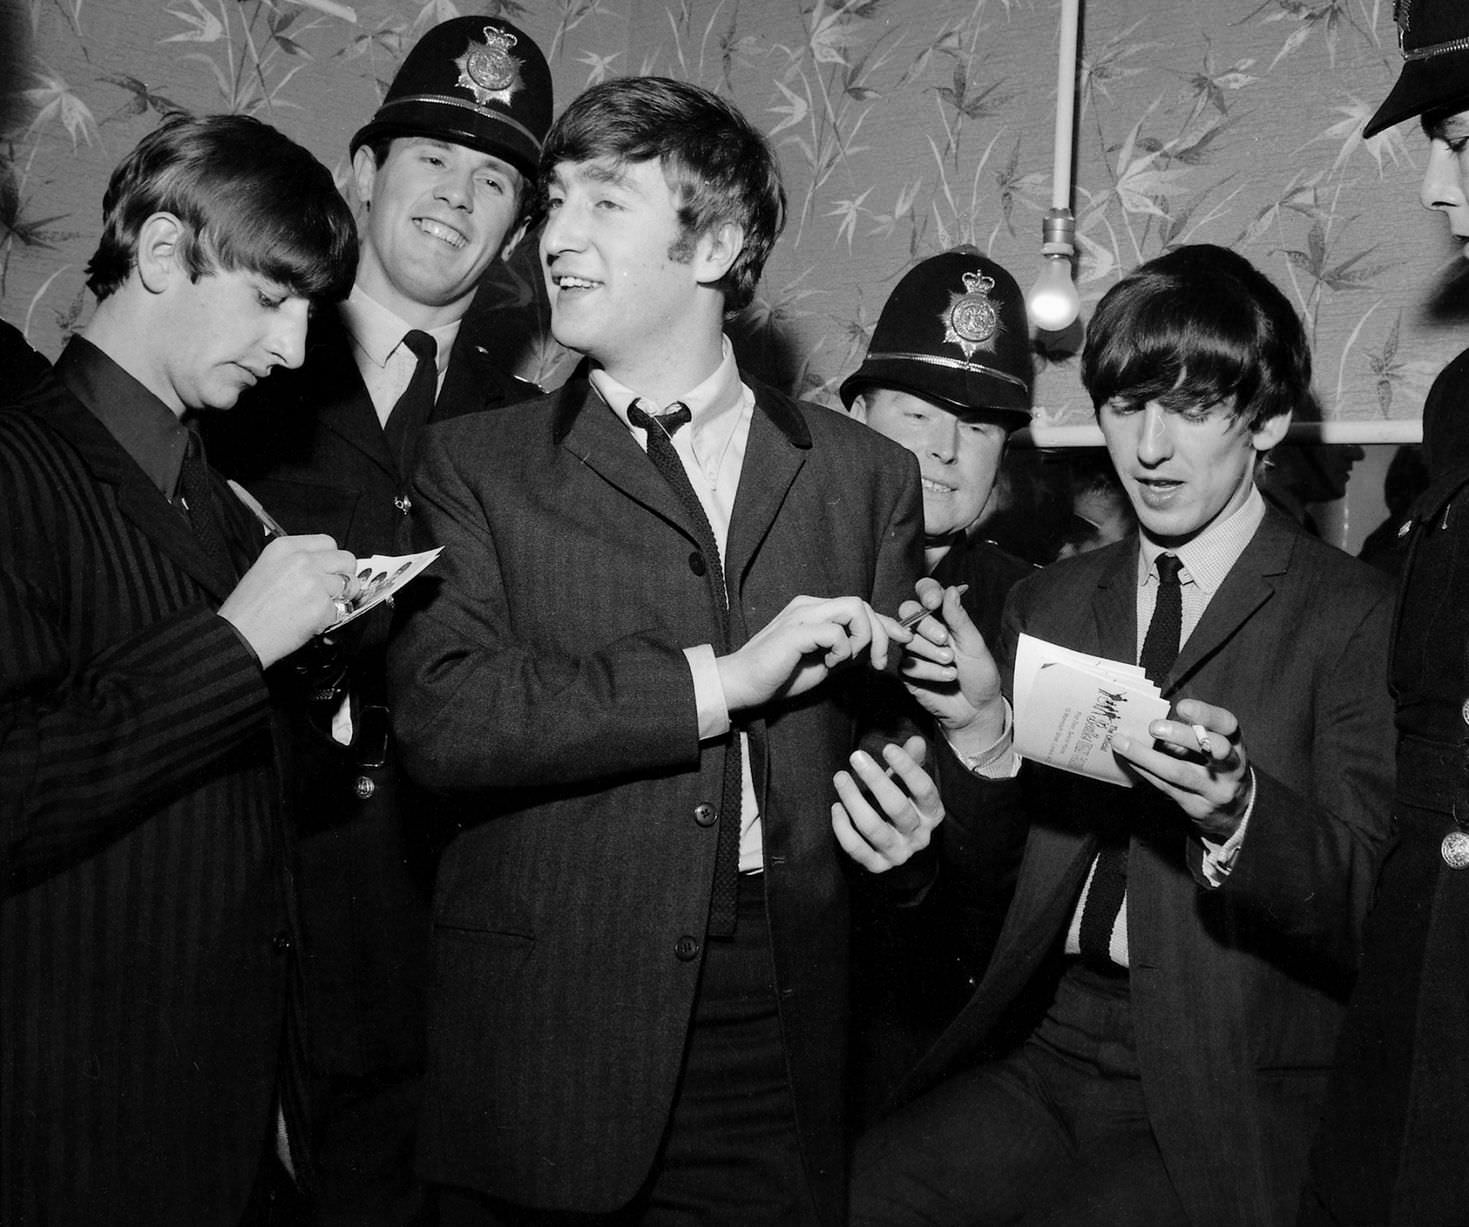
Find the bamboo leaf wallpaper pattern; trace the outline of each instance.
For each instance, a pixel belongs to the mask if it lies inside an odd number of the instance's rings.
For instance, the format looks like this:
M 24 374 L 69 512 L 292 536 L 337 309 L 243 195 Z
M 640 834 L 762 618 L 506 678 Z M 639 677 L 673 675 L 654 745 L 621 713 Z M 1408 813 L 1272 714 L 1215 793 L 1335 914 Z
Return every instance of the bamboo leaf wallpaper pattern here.
M 769 134 L 782 157 L 791 215 L 756 302 L 733 327 L 744 360 L 763 375 L 826 404 L 861 355 L 886 293 L 912 262 L 958 242 L 976 243 L 1028 284 L 1038 268 L 1041 216 L 1049 203 L 1058 0 L 487 0 L 474 6 L 453 0 L 1 0 L 30 37 L 29 56 L 3 85 L 21 113 L 0 147 L 0 312 L 51 355 L 90 310 L 82 272 L 96 240 L 102 191 L 113 163 L 168 110 L 236 110 L 264 117 L 313 149 L 347 186 L 347 140 L 375 107 L 405 50 L 436 21 L 475 12 L 506 17 L 528 30 L 549 54 L 560 102 L 609 75 L 652 72 L 683 77 L 730 96 Z M 1457 274 L 1464 267 L 1438 219 L 1416 206 L 1427 142 L 1411 125 L 1363 142 L 1360 129 L 1400 70 L 1390 0 L 1091 0 L 1084 5 L 1074 194 L 1083 313 L 1125 270 L 1179 242 L 1210 241 L 1236 248 L 1266 270 L 1291 296 L 1311 331 L 1321 406 L 1326 417 L 1361 423 L 1418 416 L 1429 380 L 1468 338 Z M 545 335 L 544 301 L 530 243 L 498 274 L 475 307 L 515 368 L 547 385 L 564 378 L 570 358 Z M 1038 417 L 1057 424 L 1091 419 L 1076 379 L 1075 335 L 1039 350 Z

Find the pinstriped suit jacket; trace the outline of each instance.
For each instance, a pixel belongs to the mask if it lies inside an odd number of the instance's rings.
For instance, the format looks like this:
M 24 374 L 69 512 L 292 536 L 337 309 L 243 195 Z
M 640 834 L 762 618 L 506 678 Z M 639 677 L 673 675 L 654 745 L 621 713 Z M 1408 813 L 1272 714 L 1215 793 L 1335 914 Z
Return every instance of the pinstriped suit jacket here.
M 0 409 L 0 806 L 4 883 L 0 915 L 0 1223 L 230 1225 L 237 1221 L 272 1126 L 289 965 L 289 892 L 269 694 L 254 655 L 214 611 L 238 577 L 212 567 L 188 525 L 102 425 L 57 379 L 48 376 L 35 391 Z M 260 549 L 260 527 L 218 481 L 214 500 L 239 571 Z
M 695 821 L 696 805 L 721 793 L 724 744 L 700 746 L 692 682 L 682 648 L 718 638 L 687 511 L 626 430 L 582 380 L 504 414 L 474 415 L 428 429 L 415 503 L 425 534 L 446 550 L 422 585 L 430 603 L 408 619 L 390 647 L 390 678 L 405 766 L 426 784 L 468 793 L 471 824 L 446 850 L 435 898 L 435 969 L 420 1164 L 429 1177 L 528 1204 L 592 1211 L 624 1204 L 647 1176 L 668 1120 L 699 972 L 717 833 Z M 841 1124 L 847 982 L 847 900 L 841 855 L 830 828 L 831 777 L 854 743 L 856 669 L 803 697 L 770 703 L 748 730 L 764 828 L 765 883 L 777 985 L 802 1145 L 825 1222 L 841 1222 L 845 1194 Z M 843 416 L 759 389 L 725 557 L 735 643 L 760 629 L 796 595 L 859 594 L 889 612 L 909 593 L 920 568 L 921 506 L 915 461 L 902 448 Z

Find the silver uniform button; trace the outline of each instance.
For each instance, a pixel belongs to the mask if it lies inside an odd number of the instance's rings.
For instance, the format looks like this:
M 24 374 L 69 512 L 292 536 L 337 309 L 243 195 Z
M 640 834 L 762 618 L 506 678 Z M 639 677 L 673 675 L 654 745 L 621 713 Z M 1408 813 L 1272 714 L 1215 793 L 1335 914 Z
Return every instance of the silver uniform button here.
M 1445 835 L 1441 845 L 1441 854 L 1446 866 L 1455 870 L 1469 868 L 1469 833 L 1457 830 Z
M 1465 724 L 1469 726 L 1469 699 L 1466 699 L 1461 707 L 1461 717 Z
M 365 775 L 360 775 L 355 782 L 355 792 L 358 798 L 365 800 L 371 797 L 376 791 L 375 782 L 369 777 Z

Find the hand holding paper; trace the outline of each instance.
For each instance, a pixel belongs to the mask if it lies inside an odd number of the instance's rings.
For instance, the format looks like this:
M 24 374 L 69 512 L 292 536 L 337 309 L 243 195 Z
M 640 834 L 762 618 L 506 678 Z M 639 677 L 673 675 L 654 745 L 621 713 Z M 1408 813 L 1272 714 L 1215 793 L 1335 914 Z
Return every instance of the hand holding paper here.
M 1172 798 L 1188 815 L 1206 838 L 1221 843 L 1233 835 L 1248 809 L 1253 779 L 1237 718 L 1227 709 L 1187 698 L 1177 704 L 1177 719 L 1153 720 L 1141 738 L 1119 733 L 1113 745 L 1119 755 L 1127 760 L 1142 778 Z

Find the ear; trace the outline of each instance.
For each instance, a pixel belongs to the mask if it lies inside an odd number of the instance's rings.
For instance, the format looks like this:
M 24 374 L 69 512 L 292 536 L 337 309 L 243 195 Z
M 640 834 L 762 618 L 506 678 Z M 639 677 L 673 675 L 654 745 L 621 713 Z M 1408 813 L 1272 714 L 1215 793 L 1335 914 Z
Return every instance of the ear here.
M 353 182 L 358 200 L 365 206 L 370 207 L 377 170 L 377 166 L 373 150 L 365 144 L 358 148 L 352 159 Z
M 180 259 L 180 246 L 186 230 L 183 222 L 173 213 L 159 212 L 149 216 L 140 227 L 135 254 L 135 264 L 141 284 L 151 293 L 162 293 L 179 275 L 187 279 L 189 274 Z
M 1259 428 L 1251 433 L 1251 445 L 1260 453 L 1265 453 L 1272 449 L 1285 439 L 1292 417 L 1291 413 L 1287 412 L 1266 420 Z
M 866 392 L 857 392 L 853 399 L 849 411 L 850 416 L 865 425 L 868 419 Z
M 528 222 L 523 221 L 510 232 L 503 241 L 499 256 L 502 261 L 509 261 L 518 245 L 524 238 L 528 230 Z
M 697 278 L 701 284 L 713 284 L 725 276 L 743 249 L 744 239 L 743 227 L 733 222 L 727 221 L 715 224 L 698 239 L 695 258 Z

